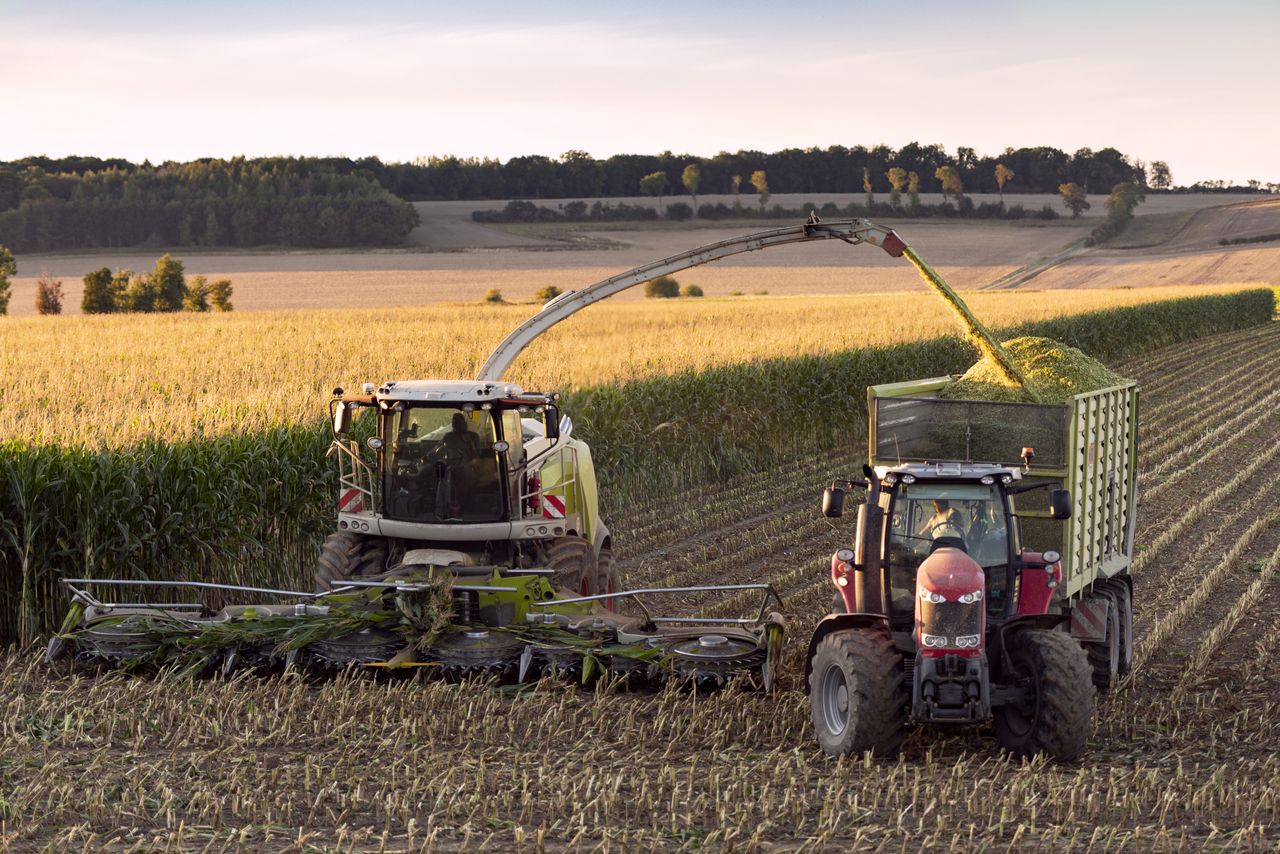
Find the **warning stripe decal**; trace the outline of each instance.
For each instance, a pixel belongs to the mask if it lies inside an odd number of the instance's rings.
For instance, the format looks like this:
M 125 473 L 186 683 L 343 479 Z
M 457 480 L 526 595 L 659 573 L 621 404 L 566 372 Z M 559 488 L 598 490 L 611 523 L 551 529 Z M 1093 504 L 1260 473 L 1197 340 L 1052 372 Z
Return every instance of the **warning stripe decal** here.
M 360 512 L 363 508 L 360 490 L 352 488 L 345 491 L 341 496 L 339 502 L 339 510 L 343 512 Z
M 565 518 L 565 500 L 558 496 L 547 494 L 543 494 L 543 513 L 544 517 L 553 518 Z

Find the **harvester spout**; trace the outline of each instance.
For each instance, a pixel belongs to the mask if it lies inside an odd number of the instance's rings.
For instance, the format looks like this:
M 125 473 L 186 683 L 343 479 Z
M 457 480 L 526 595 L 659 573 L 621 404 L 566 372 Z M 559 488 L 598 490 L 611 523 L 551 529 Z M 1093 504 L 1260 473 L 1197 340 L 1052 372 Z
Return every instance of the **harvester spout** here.
M 906 257 L 917 269 L 925 280 L 957 314 L 966 337 L 981 353 L 990 357 L 1011 386 L 1021 386 L 1034 396 L 1017 365 L 985 326 L 980 322 L 954 290 L 895 231 L 863 219 L 823 222 L 813 213 L 807 221 L 799 225 L 753 233 L 706 245 L 635 268 L 592 284 L 580 290 L 563 294 L 544 305 L 540 311 L 519 326 L 500 343 L 479 371 L 478 380 L 498 381 L 522 351 L 539 336 L 583 308 L 647 281 L 737 254 L 788 244 L 837 239 L 853 245 L 864 243 L 880 247 L 892 257 Z

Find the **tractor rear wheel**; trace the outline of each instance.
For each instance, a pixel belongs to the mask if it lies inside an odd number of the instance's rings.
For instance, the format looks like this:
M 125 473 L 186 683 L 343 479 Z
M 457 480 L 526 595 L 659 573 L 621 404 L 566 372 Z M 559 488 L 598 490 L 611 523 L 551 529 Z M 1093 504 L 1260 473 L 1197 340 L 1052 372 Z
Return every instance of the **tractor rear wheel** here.
M 378 537 L 370 537 L 344 531 L 331 533 L 326 539 L 319 557 L 314 577 L 316 592 L 328 591 L 348 580 L 378 575 L 386 571 L 387 551 L 386 541 Z
M 582 537 L 571 535 L 554 539 L 547 552 L 547 568 L 555 570 L 549 580 L 554 588 L 566 588 L 580 595 L 593 595 L 598 592 L 598 565 L 595 554 L 590 543 Z
M 886 632 L 873 629 L 847 629 L 832 632 L 821 639 L 814 652 L 808 686 L 812 720 L 818 742 L 827 755 L 838 757 L 870 751 L 877 756 L 893 755 L 900 748 L 906 717 L 907 693 L 900 654 Z
M 995 717 L 995 729 L 998 740 L 1005 749 L 1019 756 L 1030 756 L 1041 752 L 1056 760 L 1069 761 L 1079 758 L 1086 746 L 1091 729 L 1094 692 L 1090 662 L 1080 644 L 1064 631 L 1029 630 L 1018 634 L 1017 639 L 1009 648 L 1017 682 L 1026 688 L 1028 695 L 1025 701 L 997 707 Z

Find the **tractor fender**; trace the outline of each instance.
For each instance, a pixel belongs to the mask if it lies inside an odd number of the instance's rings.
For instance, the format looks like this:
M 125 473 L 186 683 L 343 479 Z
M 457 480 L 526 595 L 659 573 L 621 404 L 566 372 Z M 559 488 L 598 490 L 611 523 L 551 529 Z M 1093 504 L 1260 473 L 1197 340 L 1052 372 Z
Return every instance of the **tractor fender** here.
M 885 632 L 889 632 L 888 620 L 884 615 L 867 613 L 831 614 L 820 621 L 815 628 L 809 643 L 805 659 L 804 685 L 807 685 L 811 672 L 811 664 L 817 646 L 825 636 L 834 632 L 850 629 L 873 628 L 883 628 Z
M 1017 635 L 1024 631 L 1053 630 L 1067 622 L 1069 618 L 1068 614 L 1050 613 L 1017 616 L 996 627 L 994 634 L 994 649 L 988 649 L 989 657 L 1001 662 L 1001 673 L 1011 672 L 1013 668 L 1009 655 L 1009 647 L 1017 641 Z

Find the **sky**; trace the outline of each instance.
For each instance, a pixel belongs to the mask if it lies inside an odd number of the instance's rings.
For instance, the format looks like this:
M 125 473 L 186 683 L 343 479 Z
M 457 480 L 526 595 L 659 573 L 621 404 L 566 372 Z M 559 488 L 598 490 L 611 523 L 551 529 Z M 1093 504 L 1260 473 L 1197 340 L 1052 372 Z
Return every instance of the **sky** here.
M 92 155 L 156 161 L 242 155 L 374 155 L 393 162 L 445 154 L 495 158 L 585 150 L 596 156 L 667 151 L 708 157 L 724 150 L 918 143 L 971 147 L 993 156 L 1007 147 L 1047 145 L 1067 151 L 1110 146 L 1145 161 L 1167 160 L 1179 185 L 1214 179 L 1280 181 L 1280 50 L 1280 1 L 1226 0 L 1209 6 L 1173 0 L 874 3 L 851 0 L 825 6 L 740 0 L 487 2 L 280 0 L 75 2 L 0 0 L 1 160 L 30 155 Z

